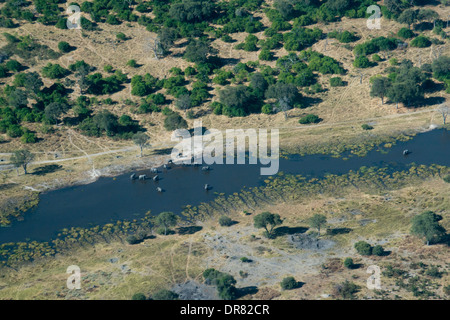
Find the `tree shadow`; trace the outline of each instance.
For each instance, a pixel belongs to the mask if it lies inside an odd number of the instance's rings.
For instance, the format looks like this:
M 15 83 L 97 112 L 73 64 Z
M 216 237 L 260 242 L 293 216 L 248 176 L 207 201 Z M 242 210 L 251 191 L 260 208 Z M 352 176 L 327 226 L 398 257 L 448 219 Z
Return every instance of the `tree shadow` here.
M 354 270 L 362 268 L 364 265 L 365 264 L 352 264 L 352 265 L 347 268 L 353 270 Z
M 433 28 L 433 23 L 429 22 L 419 22 L 421 23 L 416 24 L 413 29 L 416 31 L 421 31 L 432 30 Z
M 190 226 L 188 227 L 180 227 L 177 229 L 177 233 L 180 235 L 189 235 L 194 234 L 202 230 L 204 228 L 200 226 Z
M 0 191 L 6 190 L 11 188 L 15 186 L 17 184 L 13 183 L 8 183 L 4 184 L 0 184 Z
M 438 92 L 444 90 L 445 86 L 441 83 L 437 83 L 430 79 L 429 79 L 424 83 L 423 87 L 424 91 L 428 93 L 433 93 Z
M 316 97 L 310 97 L 306 96 L 302 98 L 302 102 L 303 102 L 301 109 L 307 108 L 311 106 L 316 105 L 324 101 L 323 100 L 323 99 Z
M 305 227 L 292 227 L 282 226 L 284 227 L 279 227 L 274 230 L 273 232 L 273 236 L 274 238 L 282 236 L 296 234 L 304 233 L 309 229 Z
M 167 155 L 171 154 L 172 150 L 172 148 L 166 148 L 162 149 L 159 149 L 153 150 L 152 155 Z
M 53 164 L 51 165 L 47 165 L 34 169 L 32 175 L 42 176 L 51 173 L 53 173 L 62 169 L 62 166 L 60 165 Z
M 249 287 L 238 288 L 237 287 L 235 292 L 236 294 L 236 299 L 242 298 L 243 297 L 247 295 L 252 295 L 256 294 L 259 290 L 256 286 L 247 286 Z
M 327 235 L 332 235 L 347 234 L 351 232 L 353 230 L 350 228 L 335 228 L 333 229 L 327 229 L 326 232 Z

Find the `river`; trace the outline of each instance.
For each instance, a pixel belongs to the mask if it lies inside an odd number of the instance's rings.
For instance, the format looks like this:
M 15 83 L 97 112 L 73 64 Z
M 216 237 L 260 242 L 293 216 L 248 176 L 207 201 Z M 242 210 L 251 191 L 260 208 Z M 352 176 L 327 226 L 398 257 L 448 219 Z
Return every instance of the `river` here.
M 115 177 L 103 177 L 90 184 L 67 187 L 41 194 L 39 204 L 25 213 L 23 221 L 15 221 L 8 227 L 0 228 L 0 243 L 24 241 L 28 240 L 47 241 L 55 237 L 60 229 L 74 227 L 89 227 L 127 219 L 139 219 L 150 209 L 154 215 L 166 210 L 180 213 L 185 205 L 195 205 L 212 200 L 216 197 L 216 192 L 228 194 L 239 191 L 244 187 L 262 186 L 267 176 L 260 176 L 260 165 L 236 165 L 212 165 L 210 171 L 202 171 L 201 167 L 187 166 L 174 166 L 170 169 L 159 168 L 160 180 L 156 182 L 151 179 L 144 181 L 130 180 L 131 172 Z M 419 134 L 409 141 L 398 143 L 384 152 L 373 150 L 363 157 L 353 156 L 346 160 L 325 155 L 292 156 L 288 159 L 280 159 L 280 172 L 320 177 L 328 173 L 341 174 L 358 169 L 363 166 L 389 167 L 400 170 L 412 163 L 425 165 L 436 164 L 450 166 L 450 135 L 445 129 L 437 129 Z M 150 177 L 155 176 L 148 169 L 135 174 L 145 174 Z M 402 150 L 409 149 L 412 153 L 404 157 Z M 209 184 L 212 188 L 209 192 L 204 189 L 205 184 Z M 161 193 L 155 190 L 159 186 L 165 191 Z

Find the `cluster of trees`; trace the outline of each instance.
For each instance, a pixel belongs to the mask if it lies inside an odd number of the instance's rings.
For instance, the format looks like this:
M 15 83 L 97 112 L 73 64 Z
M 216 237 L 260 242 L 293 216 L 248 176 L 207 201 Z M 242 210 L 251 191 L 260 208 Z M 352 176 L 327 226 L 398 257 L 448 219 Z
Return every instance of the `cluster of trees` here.
M 235 287 L 236 281 L 233 276 L 219 271 L 213 268 L 209 268 L 211 269 L 207 269 L 202 273 L 206 283 L 214 285 L 217 287 L 218 294 L 221 299 L 226 300 L 231 300 L 235 299 L 237 295 L 237 291 Z
M 380 51 L 390 51 L 396 49 L 398 46 L 399 40 L 395 38 L 378 37 L 368 41 L 361 44 L 355 45 L 354 52 L 356 56 L 364 55 L 364 56 L 379 52 Z
M 385 251 L 383 247 L 381 245 L 377 245 L 373 247 L 368 243 L 364 241 L 358 241 L 354 246 L 357 251 L 359 254 L 368 256 L 369 255 L 374 255 L 381 256 L 385 255 Z
M 91 116 L 87 116 L 78 126 L 81 131 L 86 135 L 99 137 L 105 134 L 110 137 L 117 137 L 121 139 L 131 139 L 137 132 L 142 130 L 137 121 L 133 120 L 129 115 L 122 115 L 120 118 L 114 114 L 107 110 L 102 110 Z
M 423 98 L 424 92 L 423 85 L 428 76 L 419 68 L 413 66 L 412 62 L 408 60 L 403 60 L 399 67 L 391 67 L 387 70 L 389 73 L 388 77 L 378 76 L 372 79 L 371 96 L 381 98 L 383 104 L 384 100 L 384 97 L 387 97 L 393 102 L 397 104 L 397 109 L 399 103 L 402 103 L 409 107 L 412 103 L 418 103 Z M 436 66 L 441 66 L 440 61 L 437 61 Z
M 359 40 L 359 38 L 356 34 L 355 32 L 350 32 L 346 30 L 341 32 L 335 31 L 329 33 L 326 35 L 330 38 L 334 38 L 338 40 L 339 42 L 344 43 L 348 43 L 353 42 Z

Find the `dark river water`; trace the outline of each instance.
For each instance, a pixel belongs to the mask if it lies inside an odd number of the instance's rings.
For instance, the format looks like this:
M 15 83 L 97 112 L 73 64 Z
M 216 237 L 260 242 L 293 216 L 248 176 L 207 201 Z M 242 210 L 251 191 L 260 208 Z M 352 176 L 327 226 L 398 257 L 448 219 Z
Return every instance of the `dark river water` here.
M 147 181 L 130 180 L 130 172 L 113 178 L 101 178 L 92 184 L 68 187 L 42 194 L 38 206 L 26 212 L 24 221 L 16 221 L 9 227 L 0 228 L 0 243 L 30 240 L 47 241 L 55 237 L 60 229 L 73 227 L 90 227 L 96 225 L 101 225 L 119 220 L 141 218 L 150 209 L 154 215 L 166 210 L 180 213 L 185 205 L 197 205 L 202 202 L 207 202 L 215 198 L 215 192 L 228 194 L 239 191 L 244 187 L 260 186 L 268 176 L 260 176 L 260 165 L 214 165 L 210 171 L 202 171 L 201 167 L 175 166 L 167 170 L 160 168 L 161 181 L 145 180 Z M 364 157 L 354 156 L 347 160 L 324 155 L 294 156 L 289 159 L 280 159 L 280 172 L 320 177 L 327 173 L 342 174 L 352 170 L 356 170 L 363 166 L 388 166 L 399 170 L 411 163 L 427 165 L 431 164 L 450 165 L 450 135 L 446 130 L 440 129 L 419 134 L 407 142 L 399 142 L 385 153 L 373 150 Z M 150 177 L 155 176 L 148 170 L 136 174 L 146 174 Z M 208 191 L 204 190 L 204 184 L 208 184 L 213 188 Z M 405 149 L 412 151 L 407 157 L 402 154 Z M 158 186 L 164 189 L 163 194 L 156 191 Z

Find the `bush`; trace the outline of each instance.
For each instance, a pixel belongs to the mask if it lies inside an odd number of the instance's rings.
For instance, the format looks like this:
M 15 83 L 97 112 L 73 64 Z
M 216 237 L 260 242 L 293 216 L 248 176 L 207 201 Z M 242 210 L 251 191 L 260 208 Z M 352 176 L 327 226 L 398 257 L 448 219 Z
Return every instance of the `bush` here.
M 22 143 L 35 143 L 37 142 L 37 138 L 35 134 L 31 132 L 26 132 L 22 135 L 21 139 Z
M 373 128 L 373 126 L 366 124 L 364 124 L 361 126 L 363 130 L 372 130 Z
M 360 68 L 367 68 L 372 66 L 371 62 L 369 60 L 366 56 L 361 55 L 356 58 L 353 64 L 355 67 Z
M 15 60 L 8 60 L 5 65 L 8 70 L 14 72 L 20 71 L 20 70 L 22 67 L 21 63 Z
M 402 38 L 405 39 L 409 39 L 413 37 L 414 37 L 414 32 L 408 28 L 402 28 L 398 31 L 397 35 Z
M 147 300 L 146 296 L 142 293 L 136 293 L 132 296 L 132 300 Z
M 372 250 L 372 254 L 378 256 L 383 256 L 385 252 L 383 247 L 380 245 L 376 245 Z
M 369 243 L 362 241 L 356 242 L 354 246 L 358 253 L 362 255 L 371 255 L 372 253 L 372 247 Z
M 128 61 L 126 65 L 132 67 L 132 68 L 136 68 L 137 66 L 137 64 L 136 60 L 132 59 Z
M 360 287 L 353 283 L 347 280 L 341 284 L 337 284 L 334 288 L 333 292 L 334 296 L 343 298 L 344 299 L 353 299 L 356 297 L 353 295 L 359 291 Z
M 273 58 L 273 53 L 271 51 L 267 49 L 262 49 L 259 55 L 259 59 L 265 61 L 271 61 Z
M 412 40 L 410 44 L 412 47 L 416 47 L 421 48 L 428 47 L 431 45 L 431 41 L 426 37 L 422 35 L 419 36 Z
M 299 119 L 299 123 L 302 124 L 306 124 L 317 123 L 321 121 L 321 120 L 317 115 L 311 114 L 309 114 Z
M 263 106 L 261 110 L 262 113 L 267 114 L 271 114 L 273 112 L 273 108 L 272 105 L 268 104 L 267 104 L 263 105 Z
M 164 121 L 164 126 L 166 130 L 171 131 L 178 129 L 187 128 L 188 126 L 186 120 L 181 117 L 178 113 L 174 112 L 172 114 L 168 115 Z
M 280 285 L 283 290 L 291 290 L 297 288 L 298 284 L 294 277 L 286 277 L 281 281 Z
M 222 216 L 219 218 L 219 222 L 220 226 L 231 226 L 233 224 L 233 220 L 227 216 Z
M 116 38 L 119 40 L 123 41 L 126 40 L 126 35 L 124 33 L 120 32 L 116 34 Z
M 70 44 L 64 41 L 62 41 L 58 43 L 58 48 L 61 52 L 66 53 L 70 51 L 71 51 L 71 47 Z
M 343 263 L 346 268 L 351 269 L 354 267 L 354 263 L 352 258 L 347 258 L 343 261 L 345 262 Z
M 342 82 L 342 78 L 338 77 L 334 77 L 330 79 L 330 84 L 332 87 L 343 86 L 345 85 L 343 81 Z
M 372 57 L 372 61 L 377 62 L 378 62 L 382 61 L 381 57 L 377 54 L 373 54 Z

